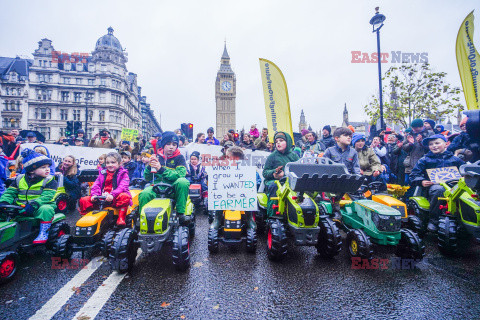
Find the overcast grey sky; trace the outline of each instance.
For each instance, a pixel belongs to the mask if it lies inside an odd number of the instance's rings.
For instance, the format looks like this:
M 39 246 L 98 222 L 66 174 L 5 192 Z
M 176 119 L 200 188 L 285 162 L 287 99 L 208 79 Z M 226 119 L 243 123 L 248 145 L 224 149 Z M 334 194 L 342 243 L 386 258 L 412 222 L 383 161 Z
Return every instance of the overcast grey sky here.
M 369 1 L 282 1 L 278 0 L 206 1 L 9 1 L 1 0 L 0 56 L 12 57 L 19 55 L 30 57 L 41 38 L 51 39 L 56 50 L 64 52 L 92 52 L 97 39 L 107 33 L 107 28 L 112 25 L 114 33 L 128 53 L 127 70 L 138 74 L 138 82 L 158 118 L 161 113 L 162 128 L 169 130 L 177 128 L 181 122 L 194 122 L 194 132 L 203 131 L 215 124 L 215 92 L 214 85 L 225 38 L 233 69 L 237 78 L 237 130 L 255 123 L 260 127 L 266 125 L 264 104 L 258 58 L 262 57 L 273 61 L 282 69 L 288 86 L 294 131 L 298 130 L 300 110 L 304 109 L 307 120 L 316 131 L 326 124 L 341 125 L 344 102 L 348 105 L 351 121 L 367 120 L 362 109 L 372 94 L 378 92 L 377 64 L 353 64 L 351 51 L 376 52 L 376 39 L 369 24 L 376 5 L 387 18 L 381 32 L 382 52 L 400 51 L 417 53 L 428 52 L 429 62 L 435 70 L 448 72 L 447 80 L 457 86 L 461 86 L 455 58 L 455 41 L 459 26 L 468 13 L 475 9 L 477 29 L 473 39 L 479 51 L 480 45 L 480 1 Z M 381 66 L 385 70 L 393 64 L 386 63 Z

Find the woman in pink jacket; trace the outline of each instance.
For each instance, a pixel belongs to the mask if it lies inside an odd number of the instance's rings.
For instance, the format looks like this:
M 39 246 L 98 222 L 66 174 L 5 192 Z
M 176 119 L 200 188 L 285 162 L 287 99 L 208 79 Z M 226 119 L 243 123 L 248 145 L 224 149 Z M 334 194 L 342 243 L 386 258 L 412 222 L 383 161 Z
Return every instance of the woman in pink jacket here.
M 95 199 L 99 196 L 104 196 L 106 197 L 105 201 L 111 203 L 113 207 L 120 208 L 117 221 L 117 225 L 121 226 L 125 226 L 125 219 L 127 211 L 129 205 L 132 205 L 132 198 L 129 189 L 129 182 L 128 171 L 121 166 L 122 157 L 116 152 L 112 152 L 107 154 L 105 161 L 105 169 L 100 172 L 91 190 L 91 196 L 83 197 L 79 200 L 80 212 L 83 215 L 95 207 Z

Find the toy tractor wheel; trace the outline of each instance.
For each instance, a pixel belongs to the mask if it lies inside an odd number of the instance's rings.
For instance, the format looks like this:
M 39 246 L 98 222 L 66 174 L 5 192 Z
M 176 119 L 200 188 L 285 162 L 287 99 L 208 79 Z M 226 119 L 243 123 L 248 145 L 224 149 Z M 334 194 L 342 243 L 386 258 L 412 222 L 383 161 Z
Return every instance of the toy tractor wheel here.
M 196 225 L 196 217 L 193 213 L 191 216 L 191 220 L 188 226 L 189 234 L 189 238 L 192 239 L 193 239 L 195 235 Z
M 54 244 L 52 249 L 54 253 L 54 255 L 63 259 L 70 259 L 71 256 L 73 252 L 72 250 L 71 243 L 71 237 L 69 234 L 65 234 L 61 236 L 60 236 Z
M 438 232 L 438 247 L 440 252 L 445 255 L 453 255 L 457 252 L 458 246 L 457 236 L 458 232 L 458 227 L 456 221 L 450 217 L 447 216 L 439 219 Z
M 70 228 L 67 222 L 63 221 L 53 224 L 52 225 L 49 231 L 48 238 L 48 239 L 45 245 L 48 250 L 53 250 L 53 248 L 57 240 L 62 236 L 66 234 L 70 234 Z
M 208 249 L 210 253 L 218 253 L 219 249 L 218 229 L 214 228 L 209 228 L 208 235 Z
M 189 231 L 187 227 L 180 226 L 174 233 L 173 236 L 172 257 L 173 263 L 176 269 L 180 271 L 186 271 L 190 265 L 189 239 Z
M 124 273 L 132 269 L 136 258 L 137 250 L 137 246 L 136 241 L 137 235 L 132 229 L 126 228 L 123 229 L 115 236 L 112 247 L 110 251 L 110 264 L 113 269 L 120 273 Z
M 103 235 L 101 242 L 101 251 L 104 257 L 108 258 L 109 257 L 116 233 L 115 231 L 111 230 L 110 230 Z
M 267 252 L 269 260 L 281 260 L 287 253 L 287 241 L 285 228 L 283 224 L 279 221 L 273 221 L 268 225 L 267 236 Z
M 12 280 L 15 275 L 17 270 L 18 260 L 18 255 L 16 252 L 12 251 L 8 251 L 6 252 L 0 253 L 0 284 L 2 284 Z
M 417 216 L 413 215 L 409 215 L 406 227 L 411 230 L 413 231 L 419 236 L 423 238 L 426 232 L 426 229 L 424 228 L 422 220 Z
M 259 211 L 257 212 L 255 221 L 257 225 L 257 232 L 258 234 L 262 234 L 265 232 L 266 226 L 266 219 L 267 213 L 265 209 L 259 208 Z
M 363 230 L 359 229 L 354 229 L 349 231 L 347 235 L 347 242 L 349 253 L 351 257 L 359 257 L 363 259 L 368 259 L 368 260 L 372 259 L 373 255 L 373 251 L 371 242 L 369 237 Z
M 342 241 L 340 233 L 338 228 L 333 221 L 328 218 L 322 218 L 319 222 L 320 230 L 316 247 L 318 254 L 322 257 L 328 258 L 332 258 L 337 255 L 338 255 L 341 250 Z
M 416 233 L 411 230 L 407 229 L 401 229 L 401 238 L 396 248 L 395 254 L 403 259 L 409 259 L 422 260 L 425 254 L 425 247 L 422 240 Z
M 256 230 L 252 228 L 248 228 L 247 230 L 246 239 L 246 251 L 250 253 L 255 253 L 257 248 L 257 237 Z
M 214 220 L 215 215 L 215 211 L 210 210 L 209 212 L 208 210 L 208 223 L 211 224 Z
M 429 217 L 428 211 L 421 209 L 415 201 L 411 200 L 408 203 L 407 209 L 409 218 L 413 215 L 414 216 L 418 217 L 421 223 L 420 225 L 421 227 L 421 232 L 417 232 L 419 235 L 423 237 L 427 231 L 427 228 Z M 410 218 L 408 222 L 409 224 L 410 222 Z

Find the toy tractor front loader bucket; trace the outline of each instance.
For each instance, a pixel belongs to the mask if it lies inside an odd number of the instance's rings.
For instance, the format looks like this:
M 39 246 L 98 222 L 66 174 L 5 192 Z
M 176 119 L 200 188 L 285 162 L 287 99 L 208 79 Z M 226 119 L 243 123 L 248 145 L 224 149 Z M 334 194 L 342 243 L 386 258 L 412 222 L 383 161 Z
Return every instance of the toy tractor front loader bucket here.
M 296 192 L 312 192 L 345 193 L 352 193 L 357 191 L 364 182 L 364 177 L 360 175 L 350 174 L 345 165 L 334 162 L 327 158 L 303 158 L 295 162 L 288 163 L 285 167 L 285 172 L 289 180 L 289 184 L 291 189 Z
M 480 191 L 480 160 L 472 164 L 466 164 L 461 166 L 460 168 L 460 172 L 463 177 L 464 175 L 465 182 L 467 186 L 473 190 L 478 191 Z

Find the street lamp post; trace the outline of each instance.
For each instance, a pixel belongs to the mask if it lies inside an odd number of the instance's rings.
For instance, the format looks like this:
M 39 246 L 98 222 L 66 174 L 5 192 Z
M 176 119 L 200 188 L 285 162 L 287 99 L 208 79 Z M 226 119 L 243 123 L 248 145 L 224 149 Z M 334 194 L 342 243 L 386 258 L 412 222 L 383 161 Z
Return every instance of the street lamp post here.
M 380 120 L 381 130 L 385 129 L 384 125 L 383 112 L 383 106 L 382 83 L 381 63 L 380 42 L 380 31 L 386 18 L 384 15 L 379 13 L 379 7 L 375 7 L 376 12 L 375 15 L 371 18 L 369 23 L 374 27 L 372 32 L 376 32 L 377 36 L 378 69 L 379 75 L 379 90 L 380 110 Z

